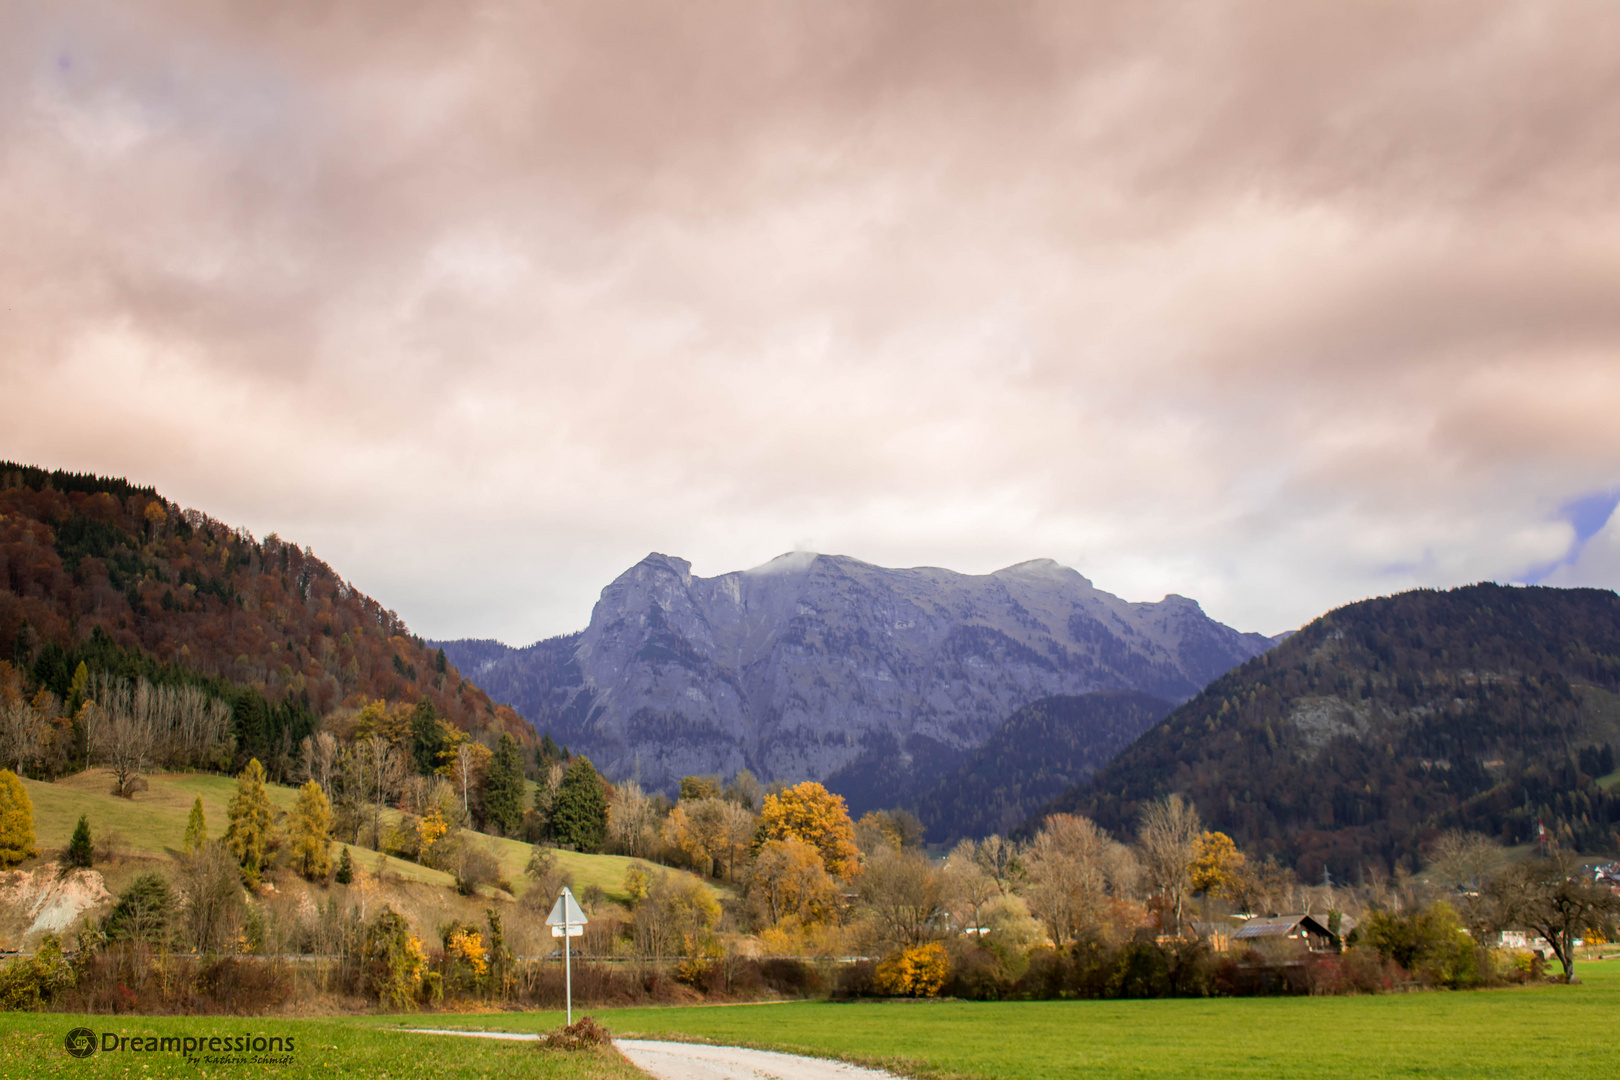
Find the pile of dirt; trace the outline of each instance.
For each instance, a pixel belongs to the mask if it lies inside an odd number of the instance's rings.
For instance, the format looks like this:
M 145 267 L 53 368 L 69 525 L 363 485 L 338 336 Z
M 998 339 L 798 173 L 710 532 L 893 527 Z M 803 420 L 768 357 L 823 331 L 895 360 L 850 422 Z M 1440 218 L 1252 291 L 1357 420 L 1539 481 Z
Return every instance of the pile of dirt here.
M 46 862 L 29 869 L 0 874 L 0 950 L 29 951 L 47 933 L 61 934 L 67 931 L 85 914 L 111 905 L 115 899 L 98 870 L 77 868 L 64 872 L 56 862 Z

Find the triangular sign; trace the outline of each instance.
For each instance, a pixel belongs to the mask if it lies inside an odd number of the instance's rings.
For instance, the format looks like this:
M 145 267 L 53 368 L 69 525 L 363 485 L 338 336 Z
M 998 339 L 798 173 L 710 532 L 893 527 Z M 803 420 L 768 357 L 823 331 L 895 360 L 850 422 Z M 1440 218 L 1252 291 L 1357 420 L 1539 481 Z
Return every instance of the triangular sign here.
M 565 925 L 574 926 L 584 926 L 588 921 L 586 915 L 574 897 L 569 888 L 565 886 L 546 919 L 546 925 L 551 926 Z

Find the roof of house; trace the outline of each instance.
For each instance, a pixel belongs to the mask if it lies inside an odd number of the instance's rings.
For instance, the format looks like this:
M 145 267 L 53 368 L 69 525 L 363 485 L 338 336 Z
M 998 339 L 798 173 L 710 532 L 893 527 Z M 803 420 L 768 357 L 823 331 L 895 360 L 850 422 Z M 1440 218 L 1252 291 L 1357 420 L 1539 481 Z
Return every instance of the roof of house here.
M 1288 937 L 1298 930 L 1303 930 L 1308 934 L 1326 936 L 1330 932 L 1314 916 L 1306 914 L 1295 914 L 1251 919 L 1233 931 L 1231 935 L 1234 939 L 1246 939 L 1272 937 Z

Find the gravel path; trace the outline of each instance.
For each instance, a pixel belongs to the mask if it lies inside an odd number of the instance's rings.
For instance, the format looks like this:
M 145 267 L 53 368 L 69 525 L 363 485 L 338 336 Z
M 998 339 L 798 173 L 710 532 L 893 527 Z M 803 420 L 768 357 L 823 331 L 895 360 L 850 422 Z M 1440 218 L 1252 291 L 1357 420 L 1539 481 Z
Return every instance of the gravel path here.
M 632 1039 L 615 1039 L 615 1045 L 632 1063 L 658 1080 L 897 1080 L 894 1074 L 830 1060 L 743 1048 Z
M 636 1039 L 616 1039 L 613 1044 L 636 1066 L 657 1080 L 901 1080 L 894 1074 L 831 1060 L 744 1048 Z M 421 1033 L 525 1041 L 537 1041 L 539 1035 L 504 1032 L 414 1028 L 404 1029 Z

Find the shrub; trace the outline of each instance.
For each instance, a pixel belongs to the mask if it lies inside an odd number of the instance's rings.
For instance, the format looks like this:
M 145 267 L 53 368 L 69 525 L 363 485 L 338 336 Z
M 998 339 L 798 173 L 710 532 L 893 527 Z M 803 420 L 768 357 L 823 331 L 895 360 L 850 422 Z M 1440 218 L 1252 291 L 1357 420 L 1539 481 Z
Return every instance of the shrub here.
M 334 875 L 334 881 L 339 884 L 348 885 L 353 882 L 354 875 L 352 858 L 348 846 L 344 846 Z
M 931 942 L 904 949 L 890 955 L 878 964 L 875 974 L 875 985 L 880 992 L 893 996 L 932 997 L 937 996 L 951 975 L 950 958 L 942 944 Z
M 422 985 L 426 962 L 420 939 L 413 935 L 404 917 L 385 905 L 367 927 L 362 947 L 362 956 L 366 990 L 376 996 L 381 1003 L 403 1011 L 412 1005 Z
M 35 1010 L 44 1007 L 61 991 L 74 985 L 75 973 L 63 954 L 59 940 L 54 934 L 46 934 L 32 957 L 12 959 L 0 973 L 0 1010 Z
M 456 865 L 455 874 L 457 890 L 463 896 L 475 895 L 481 886 L 495 883 L 501 874 L 499 864 L 492 852 L 480 845 L 468 844 L 463 847 Z

